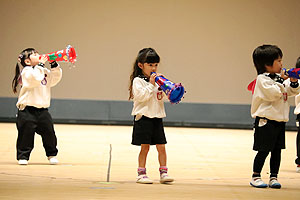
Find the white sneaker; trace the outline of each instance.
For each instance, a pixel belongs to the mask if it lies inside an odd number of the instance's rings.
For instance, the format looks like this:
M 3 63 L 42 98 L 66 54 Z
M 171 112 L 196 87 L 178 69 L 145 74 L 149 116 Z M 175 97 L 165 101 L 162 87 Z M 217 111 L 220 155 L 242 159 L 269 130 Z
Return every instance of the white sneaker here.
M 23 159 L 19 160 L 18 159 L 18 164 L 21 165 L 27 165 L 28 163 L 28 161 Z
M 174 181 L 175 180 L 166 173 L 162 173 L 160 176 L 160 183 L 163 183 L 161 184 L 166 183 L 170 183 Z
M 278 182 L 277 178 L 273 177 L 271 179 L 270 177 L 269 186 L 270 188 L 274 188 L 279 189 L 281 188 L 281 184 Z
M 151 184 L 154 182 L 150 179 L 149 178 L 146 174 L 141 174 L 143 175 L 139 175 L 137 178 L 136 183 L 147 184 Z
M 59 163 L 58 158 L 57 160 L 56 156 L 49 156 L 48 158 L 49 162 L 51 165 L 55 165 Z
M 297 165 L 296 170 L 297 173 L 300 173 L 300 165 Z
M 265 188 L 269 186 L 263 182 L 261 178 L 262 177 L 253 177 L 250 183 L 251 186 L 259 188 Z

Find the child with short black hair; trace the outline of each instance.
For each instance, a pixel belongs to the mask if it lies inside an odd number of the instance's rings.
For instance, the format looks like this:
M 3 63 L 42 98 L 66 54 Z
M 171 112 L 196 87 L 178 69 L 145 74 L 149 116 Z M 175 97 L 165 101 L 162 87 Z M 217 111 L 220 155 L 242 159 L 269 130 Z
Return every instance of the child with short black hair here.
M 280 166 L 281 158 L 281 149 L 285 149 L 285 124 L 289 119 L 289 105 L 287 101 L 288 96 L 292 96 L 297 95 L 300 91 L 298 80 L 293 78 L 288 78 L 282 71 L 282 57 L 283 55 L 281 49 L 274 45 L 263 45 L 256 48 L 253 53 L 253 61 L 257 71 L 258 76 L 257 77 L 251 104 L 251 116 L 255 118 L 254 129 L 254 141 L 253 150 L 258 151 L 254 160 L 252 180 L 251 180 L 250 185 L 254 187 L 264 188 L 269 186 L 263 182 L 261 178 L 261 172 L 266 158 L 271 151 L 270 166 L 270 173 L 269 188 L 281 188 L 281 184 L 278 182 L 277 178 Z

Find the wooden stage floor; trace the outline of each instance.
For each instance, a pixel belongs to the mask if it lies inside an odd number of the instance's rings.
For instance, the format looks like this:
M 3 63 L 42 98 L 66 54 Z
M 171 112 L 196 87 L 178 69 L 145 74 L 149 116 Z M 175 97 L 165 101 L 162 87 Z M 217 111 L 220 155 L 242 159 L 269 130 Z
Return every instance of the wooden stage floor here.
M 36 134 L 35 141 L 35 147 L 27 166 L 18 166 L 15 156 L 16 152 L 15 147 L 17 135 L 15 124 L 11 123 L 0 123 L 0 199 L 10 200 L 53 199 L 87 200 L 102 199 L 126 199 L 130 200 L 141 199 L 209 199 L 213 200 L 238 199 L 252 200 L 257 199 L 284 200 L 300 199 L 300 173 L 296 173 L 294 165 L 296 132 L 286 132 L 286 143 L 287 149 L 283 150 L 281 167 L 279 177 L 282 188 L 278 190 L 269 188 L 261 189 L 253 188 L 248 184 L 251 178 L 253 159 L 256 153 L 252 151 L 253 137 L 253 130 L 212 129 L 192 128 L 174 128 L 166 127 L 165 130 L 168 142 L 167 147 L 169 174 L 175 178 L 175 183 L 168 185 L 159 184 L 159 177 L 156 147 L 151 147 L 148 157 L 147 164 L 148 176 L 156 182 L 151 185 L 144 185 L 135 183 L 137 163 L 139 148 L 130 144 L 132 127 L 128 126 L 103 126 L 81 125 L 54 125 L 58 139 L 59 159 L 59 165 L 49 165 L 42 146 L 41 137 Z M 268 156 L 262 174 L 263 181 L 268 182 L 269 160 Z M 109 183 L 107 179 L 110 144 L 112 145 L 112 156 Z

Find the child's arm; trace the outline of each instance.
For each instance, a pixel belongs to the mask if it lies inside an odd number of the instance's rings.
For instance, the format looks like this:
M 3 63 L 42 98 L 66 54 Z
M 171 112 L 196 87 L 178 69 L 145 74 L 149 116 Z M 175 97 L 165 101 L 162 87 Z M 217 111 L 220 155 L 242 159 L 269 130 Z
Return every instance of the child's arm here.
M 40 64 L 34 67 L 29 66 L 24 68 L 22 71 L 21 75 L 22 79 L 22 87 L 31 88 L 32 88 L 36 87 L 40 85 L 42 80 L 45 78 L 44 68 Z
M 49 80 L 50 78 L 50 86 L 52 87 L 56 85 L 61 80 L 62 76 L 62 70 L 57 62 L 53 61 L 55 62 L 50 63 L 51 67 L 50 76 Z
M 294 96 L 299 94 L 300 90 L 299 83 L 298 79 L 292 78 L 291 78 L 287 80 L 286 79 L 285 83 L 287 86 L 287 92 L 288 96 Z
M 142 102 L 146 101 L 152 97 L 154 89 L 155 88 L 153 84 L 149 84 L 145 85 L 143 80 L 139 78 L 135 78 L 133 81 L 133 92 L 134 100 L 141 102 Z
M 295 105 L 300 105 L 300 94 L 297 94 L 295 97 Z
M 256 86 L 257 87 L 255 90 L 256 96 L 266 101 L 275 101 L 281 98 L 284 91 L 284 87 L 281 83 L 275 82 L 271 79 L 270 78 L 263 75 L 261 75 L 257 77 Z
M 298 115 L 300 112 L 300 94 L 297 94 L 295 97 L 295 107 L 296 105 L 294 112 L 294 114 Z

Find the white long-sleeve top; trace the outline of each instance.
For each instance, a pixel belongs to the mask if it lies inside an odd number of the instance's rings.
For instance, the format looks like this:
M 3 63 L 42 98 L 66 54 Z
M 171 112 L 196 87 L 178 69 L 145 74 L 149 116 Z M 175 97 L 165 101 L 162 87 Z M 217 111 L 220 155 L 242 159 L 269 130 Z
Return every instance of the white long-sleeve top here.
M 300 115 L 300 94 L 299 94 L 295 96 L 295 106 L 296 106 L 294 110 L 294 114 L 298 115 L 299 113 Z
M 264 117 L 268 119 L 277 121 L 282 122 L 287 122 L 289 119 L 289 104 L 287 101 L 288 96 L 293 96 L 297 95 L 300 91 L 300 87 L 294 88 L 290 87 L 290 80 L 288 79 L 283 82 L 283 84 L 276 82 L 268 76 L 270 73 L 265 73 L 257 76 L 256 83 L 252 99 L 251 110 L 251 116 L 254 118 L 258 116 L 260 117 Z
M 48 69 L 37 65 L 33 67 L 29 66 L 24 67 L 21 73 L 21 87 L 17 104 L 16 105 L 19 110 L 23 110 L 27 106 L 33 106 L 37 108 L 47 108 L 50 106 L 51 92 L 50 88 L 54 86 L 62 79 L 62 70 L 59 66 L 54 68 Z
M 162 90 L 158 90 L 159 87 L 156 83 L 154 87 L 154 85 L 139 77 L 135 77 L 133 81 L 132 91 L 133 93 L 133 109 L 131 114 L 134 115 L 141 116 L 143 115 L 150 118 L 161 118 L 166 117 L 166 115 L 164 107 L 164 103 L 163 99 L 164 95 Z

